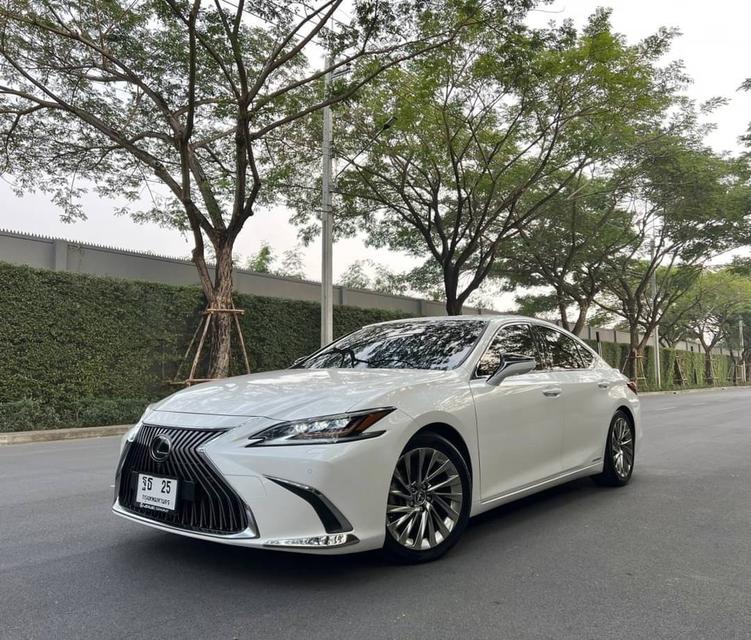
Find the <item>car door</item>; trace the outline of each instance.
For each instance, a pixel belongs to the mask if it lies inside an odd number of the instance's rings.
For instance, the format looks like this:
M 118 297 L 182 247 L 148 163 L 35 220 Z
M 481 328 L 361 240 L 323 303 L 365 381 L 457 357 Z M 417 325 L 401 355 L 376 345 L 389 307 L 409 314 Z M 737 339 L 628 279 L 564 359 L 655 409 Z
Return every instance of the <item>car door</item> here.
M 558 474 L 561 470 L 562 421 L 556 407 L 556 396 L 549 394 L 552 388 L 551 373 L 546 368 L 545 360 L 538 351 L 530 325 L 526 323 L 512 323 L 501 327 L 477 363 L 474 376 L 470 383 L 476 410 L 479 446 L 481 499 L 488 500 Z M 538 361 L 537 369 L 527 374 L 508 377 L 496 386 L 488 384 L 488 378 L 497 368 L 503 355 L 517 355 L 533 357 Z
M 549 359 L 551 375 L 560 391 L 558 406 L 563 424 L 562 465 L 564 471 L 585 467 L 601 459 L 604 444 L 603 427 L 604 419 L 606 429 L 609 418 L 602 418 L 602 399 L 607 400 L 607 392 L 598 386 L 601 377 L 593 367 L 593 355 L 575 339 L 558 330 L 548 326 L 536 325 L 534 329 L 538 339 L 544 342 Z

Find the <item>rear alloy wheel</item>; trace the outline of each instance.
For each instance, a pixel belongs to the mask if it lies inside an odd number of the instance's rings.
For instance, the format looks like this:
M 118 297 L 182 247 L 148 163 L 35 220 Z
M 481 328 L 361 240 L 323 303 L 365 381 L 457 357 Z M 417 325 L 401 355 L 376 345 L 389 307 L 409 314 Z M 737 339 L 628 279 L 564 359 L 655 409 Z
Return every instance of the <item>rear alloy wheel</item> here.
M 471 482 L 466 462 L 454 445 L 441 436 L 427 433 L 415 436 L 407 445 L 398 460 L 392 478 L 389 490 L 386 515 L 386 537 L 384 548 L 388 555 L 400 561 L 418 563 L 436 559 L 448 551 L 457 541 L 467 524 L 471 502 Z
M 628 483 L 633 471 L 635 447 L 635 438 L 634 429 L 630 420 L 623 410 L 618 410 L 611 421 L 606 445 L 604 471 L 592 478 L 599 484 L 610 486 L 622 486 Z

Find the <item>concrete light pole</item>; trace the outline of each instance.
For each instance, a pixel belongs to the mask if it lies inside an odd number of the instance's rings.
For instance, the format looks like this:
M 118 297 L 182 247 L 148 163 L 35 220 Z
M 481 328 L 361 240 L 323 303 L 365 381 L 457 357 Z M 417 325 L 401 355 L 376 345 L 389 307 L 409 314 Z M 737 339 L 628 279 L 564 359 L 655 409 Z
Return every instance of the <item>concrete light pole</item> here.
M 333 342 L 333 271 L 332 267 L 333 251 L 333 230 L 332 189 L 336 190 L 335 183 L 341 173 L 374 143 L 379 135 L 391 128 L 396 120 L 394 116 L 389 117 L 385 123 L 380 127 L 361 150 L 343 166 L 337 174 L 333 176 L 333 163 L 332 146 L 333 130 L 332 111 L 330 106 L 325 106 L 323 110 L 322 169 L 322 207 L 321 211 L 322 231 L 322 267 L 321 290 L 321 347 Z M 331 81 L 350 73 L 347 66 L 333 73 L 329 71 L 324 77 L 325 97 L 329 95 Z M 329 70 L 335 61 L 329 55 L 324 63 Z
M 332 133 L 332 114 L 330 106 L 324 106 L 323 111 L 322 168 L 322 207 L 321 211 L 322 233 L 322 265 L 321 288 L 321 347 L 333 341 L 333 270 L 332 263 L 333 245 L 332 236 L 331 193 L 332 159 L 331 153 Z M 331 81 L 331 71 L 325 74 L 324 86 L 325 98 L 328 98 Z M 327 69 L 331 68 L 333 61 L 331 57 L 327 56 L 325 63 Z

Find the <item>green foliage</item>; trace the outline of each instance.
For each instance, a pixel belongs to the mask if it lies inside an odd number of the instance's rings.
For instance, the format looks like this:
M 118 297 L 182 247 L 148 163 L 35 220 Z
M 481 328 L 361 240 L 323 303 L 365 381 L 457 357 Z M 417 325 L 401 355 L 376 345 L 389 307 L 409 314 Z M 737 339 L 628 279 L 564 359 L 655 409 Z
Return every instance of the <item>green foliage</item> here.
M 341 286 L 358 289 L 366 289 L 394 295 L 404 295 L 408 287 L 408 281 L 399 275 L 392 272 L 385 266 L 368 259 L 354 261 L 345 271 L 340 278 L 338 284 Z M 372 278 L 367 270 L 374 271 Z
M 361 260 L 357 260 L 347 267 L 337 283 L 338 285 L 350 288 L 359 289 L 367 289 L 370 284 L 370 278 L 365 269 L 365 261 Z
M 0 402 L 0 432 L 12 432 L 33 429 L 40 429 L 55 428 L 59 426 L 60 418 L 52 406 L 39 400 L 25 398 L 9 402 Z
M 481 25 L 468 37 L 428 56 L 389 71 L 359 94 L 358 101 L 338 117 L 337 151 L 348 161 L 336 185 L 339 196 L 338 234 L 354 234 L 366 229 L 369 243 L 407 253 L 425 262 L 410 274 L 410 285 L 431 295 L 438 287 L 450 313 L 458 313 L 470 294 L 481 285 L 500 256 L 515 257 L 509 241 L 598 159 L 612 164 L 640 143 L 667 116 L 685 79 L 679 67 L 659 68 L 659 58 L 665 53 L 673 34 L 665 30 L 634 46 L 612 30 L 608 11 L 599 10 L 578 33 L 570 24 L 538 30 L 529 29 L 522 20 L 505 19 Z M 295 203 L 300 224 L 315 225 L 307 196 Z M 396 119 L 387 132 L 378 126 L 387 115 Z
M 246 262 L 246 268 L 257 273 L 262 273 L 298 279 L 305 279 L 304 268 L 301 256 L 301 248 L 297 246 L 282 253 L 281 262 L 274 251 L 268 243 L 264 242 L 258 252 L 250 256 Z M 275 265 L 280 262 L 279 266 Z
M 679 314 L 678 323 L 684 327 L 686 332 L 700 341 L 705 349 L 710 349 L 736 332 L 738 318 L 744 314 L 751 313 L 751 279 L 732 270 L 723 269 L 703 272 L 679 304 Z
M 697 351 L 692 352 L 674 349 L 660 348 L 661 390 L 675 390 L 734 384 L 732 360 L 728 356 L 717 354 L 712 354 L 712 366 L 715 379 L 710 383 L 706 378 L 704 353 Z M 628 344 L 620 343 L 600 342 L 600 354 L 610 365 L 621 370 L 627 360 L 630 350 Z M 642 360 L 643 370 L 646 381 L 640 381 L 640 390 L 647 391 L 658 389 L 655 376 L 653 346 L 646 346 Z M 598 346 L 595 340 L 584 340 L 596 351 Z M 676 365 L 676 360 L 683 375 L 683 383 Z
M 4 310 L 0 329 L 0 431 L 70 426 L 84 426 L 135 421 L 148 403 L 176 390 L 169 384 L 186 349 L 205 303 L 199 288 L 126 281 L 39 270 L 0 264 L 0 307 Z M 319 348 L 320 312 L 316 303 L 237 295 L 235 305 L 247 311 L 241 320 L 253 372 L 287 367 L 297 358 Z M 341 335 L 369 323 L 400 317 L 394 312 L 336 306 L 334 316 L 335 335 Z
M 246 268 L 257 273 L 265 273 L 267 274 L 271 272 L 271 267 L 275 259 L 272 248 L 268 243 L 264 242 L 258 252 L 249 257 L 246 262 Z
M 211 2 L 176 0 L 4 0 L 0 5 L 0 78 L 0 163 L 18 192 L 39 190 L 49 195 L 68 220 L 87 217 L 81 199 L 89 188 L 122 202 L 119 213 L 188 231 L 193 243 L 191 255 L 208 302 L 222 309 L 232 294 L 232 254 L 236 239 L 253 214 L 277 201 L 299 160 L 299 147 L 307 142 L 303 124 L 323 108 L 347 100 L 387 68 L 446 45 L 482 17 L 481 5 L 447 0 L 414 3 L 395 0 L 355 3 L 353 18 L 338 18 L 336 30 L 329 27 L 340 2 L 275 1 Z M 225 375 L 229 369 L 230 318 L 219 316 L 212 336 L 211 375 Z M 328 72 L 358 61 L 322 99 L 323 77 L 318 61 L 322 47 L 330 55 Z M 489 4 L 502 12 L 525 12 L 534 0 L 503 0 Z M 285 257 L 281 268 L 291 277 L 302 277 L 299 258 L 294 251 Z M 214 253 L 217 268 L 211 275 L 206 260 L 207 247 Z

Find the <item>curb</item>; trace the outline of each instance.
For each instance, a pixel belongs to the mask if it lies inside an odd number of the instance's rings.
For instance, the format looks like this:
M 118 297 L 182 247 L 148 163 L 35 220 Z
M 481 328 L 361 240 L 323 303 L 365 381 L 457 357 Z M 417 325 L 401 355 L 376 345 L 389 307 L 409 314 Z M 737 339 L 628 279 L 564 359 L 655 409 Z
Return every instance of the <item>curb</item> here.
M 749 389 L 748 385 L 740 385 L 738 386 L 708 387 L 681 390 L 681 389 L 657 391 L 639 392 L 639 396 L 679 395 L 707 392 L 716 392 L 745 389 Z
M 0 433 L 0 446 L 8 445 L 54 441 L 76 439 L 100 437 L 115 436 L 124 434 L 133 425 L 114 425 L 112 426 L 88 427 L 44 430 L 4 433 Z

